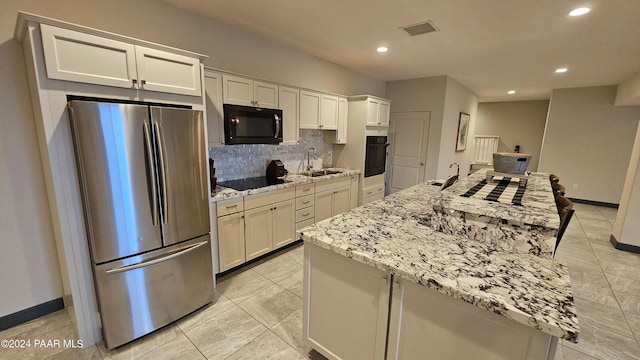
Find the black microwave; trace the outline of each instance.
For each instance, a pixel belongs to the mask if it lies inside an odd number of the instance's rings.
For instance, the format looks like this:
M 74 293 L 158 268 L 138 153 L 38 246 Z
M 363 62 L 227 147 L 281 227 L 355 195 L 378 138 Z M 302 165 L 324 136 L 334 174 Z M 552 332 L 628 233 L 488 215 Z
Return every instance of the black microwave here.
M 282 110 L 251 107 L 238 105 L 223 104 L 224 120 L 225 144 L 280 144 L 283 140 L 282 131 L 283 121 Z

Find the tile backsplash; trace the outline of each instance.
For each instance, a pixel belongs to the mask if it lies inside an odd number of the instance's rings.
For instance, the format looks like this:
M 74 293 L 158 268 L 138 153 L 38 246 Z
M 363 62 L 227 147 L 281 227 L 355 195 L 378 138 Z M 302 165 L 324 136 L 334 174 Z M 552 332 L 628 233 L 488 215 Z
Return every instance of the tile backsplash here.
M 295 145 L 265 145 L 261 144 L 251 145 L 227 145 L 220 147 L 209 148 L 209 157 L 215 160 L 214 165 L 218 182 L 223 181 L 245 178 L 264 176 L 266 171 L 266 167 L 269 161 L 277 159 L 282 161 L 289 172 L 298 172 L 306 170 L 307 158 L 307 149 L 311 147 L 315 148 L 317 156 L 314 167 L 330 167 L 332 163 L 332 144 L 323 142 L 323 130 L 300 130 L 300 143 Z M 311 155 L 311 161 L 315 160 Z

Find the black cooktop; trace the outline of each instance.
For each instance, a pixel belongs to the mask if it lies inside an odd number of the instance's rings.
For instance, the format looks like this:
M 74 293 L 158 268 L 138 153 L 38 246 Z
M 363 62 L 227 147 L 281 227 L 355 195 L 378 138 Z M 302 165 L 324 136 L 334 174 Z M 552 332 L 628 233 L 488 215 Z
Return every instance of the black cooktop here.
M 234 189 L 240 191 L 260 188 L 263 187 L 291 182 L 292 180 L 277 179 L 272 179 L 265 177 L 255 177 L 253 178 L 239 179 L 220 182 L 216 183 L 221 186 Z

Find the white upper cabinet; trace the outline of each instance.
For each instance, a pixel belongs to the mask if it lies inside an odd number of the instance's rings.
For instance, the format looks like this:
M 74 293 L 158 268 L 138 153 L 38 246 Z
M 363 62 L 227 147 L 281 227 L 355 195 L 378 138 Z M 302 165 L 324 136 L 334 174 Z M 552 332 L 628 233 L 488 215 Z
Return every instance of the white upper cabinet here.
M 300 129 L 319 129 L 320 118 L 320 114 L 321 94 L 310 91 L 300 90 Z
M 283 145 L 290 144 L 297 144 L 299 141 L 299 115 L 300 93 L 299 89 L 282 86 L 279 86 L 279 102 L 280 108 L 283 112 Z
M 389 122 L 390 102 L 377 98 L 369 97 L 367 100 L 367 105 L 366 126 L 388 126 Z
M 200 59 L 163 51 L 108 38 L 52 26 L 45 24 L 40 24 L 47 76 L 52 79 L 126 88 L 185 95 L 201 96 L 202 92 L 201 84 Z
M 338 114 L 338 97 L 330 95 L 323 94 L 321 98 L 320 123 L 320 129 L 325 130 L 337 130 Z
M 278 98 L 278 85 L 254 80 L 238 76 L 227 74 L 223 74 L 223 93 L 224 103 L 231 104 L 258 107 L 277 109 L 279 105 Z
M 279 93 L 277 84 L 268 83 L 257 81 L 253 81 L 254 97 L 254 106 L 259 107 L 278 109 L 279 107 Z
M 348 107 L 348 100 L 342 97 L 338 97 L 338 112 L 337 127 L 335 139 L 334 143 L 339 144 L 346 144 L 347 140 L 347 129 Z
M 53 79 L 127 88 L 134 87 L 133 80 L 137 78 L 135 51 L 135 46 L 131 44 L 65 29 L 55 27 L 45 24 L 40 24 L 41 32 L 45 57 L 45 63 L 48 77 Z
M 205 99 L 207 126 L 208 146 L 222 146 L 224 142 L 223 107 L 222 102 L 222 74 L 207 70 L 204 71 L 205 92 Z
M 300 90 L 300 129 L 337 130 L 341 113 L 340 97 L 333 95 L 318 93 L 304 90 Z M 346 105 L 346 99 L 344 99 L 345 103 L 342 106 Z M 345 117 L 346 120 L 346 112 Z
M 201 96 L 200 63 L 198 59 L 192 58 L 185 56 L 166 52 L 140 46 L 136 46 L 136 59 L 139 88 L 144 90 L 170 93 L 186 95 Z

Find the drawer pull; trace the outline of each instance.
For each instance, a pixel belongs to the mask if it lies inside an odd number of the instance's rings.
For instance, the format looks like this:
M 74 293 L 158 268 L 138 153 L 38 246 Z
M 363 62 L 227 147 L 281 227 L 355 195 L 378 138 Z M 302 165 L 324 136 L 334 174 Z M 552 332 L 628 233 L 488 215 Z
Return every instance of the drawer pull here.
M 310 188 L 306 188 L 306 189 L 301 190 L 305 192 L 307 191 L 310 191 L 311 189 Z
M 302 201 L 303 205 L 304 204 L 310 203 L 310 200 L 306 200 L 308 201 Z
M 306 212 L 308 213 L 304 213 L 302 216 L 304 217 L 310 215 L 310 212 Z
M 232 205 L 227 205 L 226 208 L 229 209 L 236 207 L 238 207 L 238 205 L 236 204 Z

